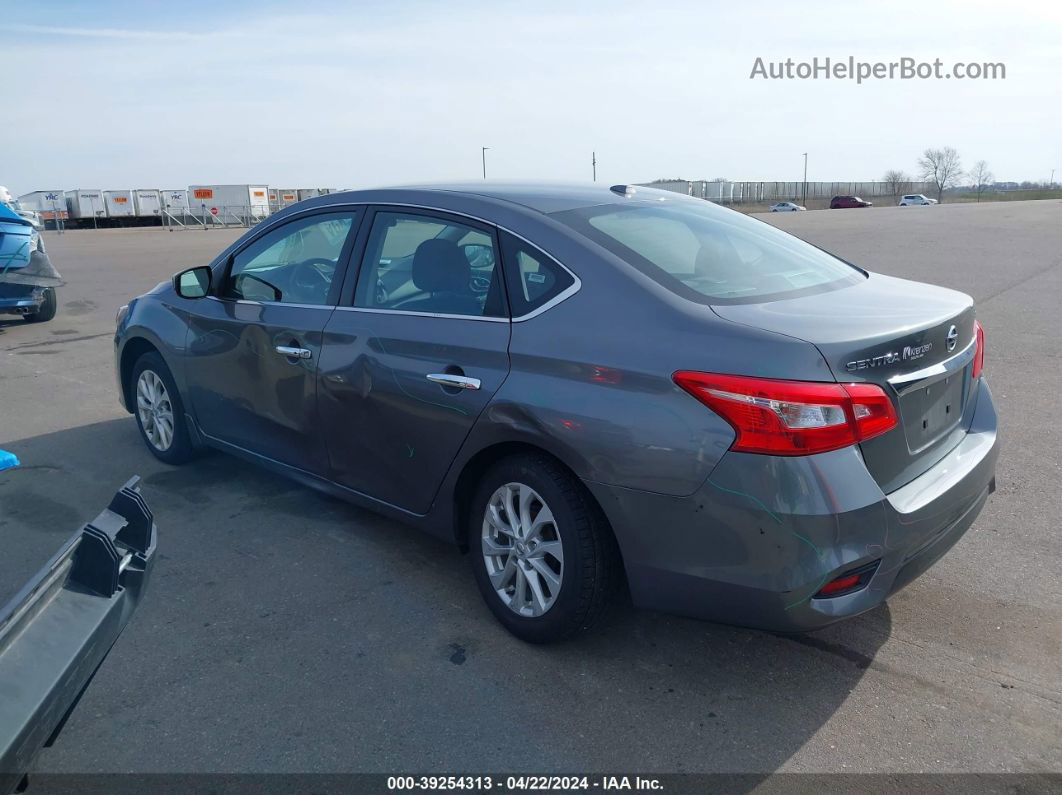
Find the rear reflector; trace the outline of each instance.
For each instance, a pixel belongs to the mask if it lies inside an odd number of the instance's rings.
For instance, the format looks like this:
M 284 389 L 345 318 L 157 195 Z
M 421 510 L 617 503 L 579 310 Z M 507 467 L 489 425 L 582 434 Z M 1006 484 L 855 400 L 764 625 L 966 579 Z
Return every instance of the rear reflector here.
M 817 596 L 831 596 L 851 589 L 859 584 L 859 575 L 853 574 L 838 578 L 828 583 L 820 589 Z
M 752 377 L 681 371 L 672 376 L 676 384 L 724 418 L 735 429 L 736 437 L 731 449 L 735 451 L 776 455 L 804 455 L 837 449 L 856 444 L 886 432 L 897 425 L 893 403 L 881 388 L 873 384 L 848 384 L 771 380 Z
M 860 590 L 869 583 L 881 561 L 875 561 L 834 579 L 823 585 L 813 598 L 829 598 L 843 595 Z
M 984 365 L 985 344 L 983 327 L 979 321 L 975 321 L 975 336 L 976 340 L 975 347 L 975 354 L 972 366 L 972 378 L 976 380 L 981 375 Z

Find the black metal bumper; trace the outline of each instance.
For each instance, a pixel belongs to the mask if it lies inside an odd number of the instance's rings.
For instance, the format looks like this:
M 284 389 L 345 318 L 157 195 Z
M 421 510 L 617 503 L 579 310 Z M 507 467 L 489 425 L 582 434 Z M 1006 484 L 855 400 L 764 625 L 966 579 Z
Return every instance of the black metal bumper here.
M 0 612 L 0 795 L 14 791 L 23 781 L 41 749 L 52 744 L 142 598 L 154 563 L 156 532 L 152 514 L 139 493 L 139 477 L 135 477 L 116 493 L 107 509 L 83 527 L 63 547 Z

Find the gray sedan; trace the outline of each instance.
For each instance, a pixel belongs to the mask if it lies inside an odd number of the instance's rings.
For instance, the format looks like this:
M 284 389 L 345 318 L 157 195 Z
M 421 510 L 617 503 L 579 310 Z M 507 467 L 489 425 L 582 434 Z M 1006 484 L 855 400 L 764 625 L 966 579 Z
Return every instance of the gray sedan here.
M 593 625 L 620 588 L 639 606 L 772 630 L 808 631 L 873 608 L 927 569 L 964 535 L 995 486 L 996 416 L 984 372 L 984 337 L 968 295 L 868 272 L 749 217 L 698 199 L 643 188 L 482 183 L 342 192 L 304 201 L 272 216 L 205 265 L 182 272 L 119 310 L 115 344 L 119 392 L 152 453 L 166 463 L 185 464 L 209 447 L 250 459 L 312 487 L 415 525 L 468 550 L 473 574 L 488 606 L 506 628 L 529 641 L 555 641 Z

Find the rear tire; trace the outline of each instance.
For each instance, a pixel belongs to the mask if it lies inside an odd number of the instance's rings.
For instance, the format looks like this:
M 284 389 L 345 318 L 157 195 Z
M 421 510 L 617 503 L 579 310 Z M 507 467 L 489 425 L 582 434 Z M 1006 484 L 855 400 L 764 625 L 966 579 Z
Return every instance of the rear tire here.
M 49 288 L 44 289 L 44 298 L 37 311 L 33 313 L 29 313 L 24 316 L 26 321 L 33 323 L 47 322 L 53 319 L 57 312 L 57 297 L 55 288 Z
M 520 639 L 535 643 L 555 642 L 592 628 L 604 615 L 621 578 L 618 550 L 606 519 L 581 483 L 559 463 L 544 454 L 523 454 L 500 460 L 482 478 L 471 503 L 468 531 L 471 560 L 475 579 L 485 601 L 499 622 Z
M 136 361 L 131 373 L 128 393 L 131 397 L 132 409 L 143 440 L 151 453 L 161 461 L 173 465 L 185 464 L 196 456 L 196 451 L 191 441 L 181 397 L 171 374 L 161 355 L 156 352 L 147 352 Z

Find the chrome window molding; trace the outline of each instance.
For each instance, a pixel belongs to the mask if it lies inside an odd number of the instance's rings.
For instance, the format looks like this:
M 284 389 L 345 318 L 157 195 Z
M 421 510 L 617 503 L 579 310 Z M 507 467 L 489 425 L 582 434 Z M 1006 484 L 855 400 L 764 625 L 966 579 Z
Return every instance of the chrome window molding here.
M 309 304 L 278 301 L 258 301 L 246 299 L 242 299 L 220 298 L 216 296 L 205 296 L 206 299 L 216 301 L 222 303 L 229 303 L 256 306 L 280 306 L 296 308 L 313 309 L 332 311 L 338 307 L 331 304 Z
M 378 308 L 342 306 L 336 306 L 335 311 L 370 313 L 375 314 L 387 314 L 426 317 L 506 323 L 510 322 L 509 317 L 501 317 L 423 312 L 407 310 Z

